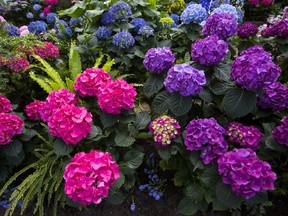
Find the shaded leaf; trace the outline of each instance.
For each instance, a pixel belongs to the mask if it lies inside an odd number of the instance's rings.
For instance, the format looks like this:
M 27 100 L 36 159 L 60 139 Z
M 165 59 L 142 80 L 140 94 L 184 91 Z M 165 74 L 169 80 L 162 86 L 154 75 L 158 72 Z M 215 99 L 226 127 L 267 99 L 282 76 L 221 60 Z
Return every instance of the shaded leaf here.
M 186 97 L 184 97 L 177 92 L 176 93 L 172 93 L 170 97 L 170 109 L 172 113 L 176 116 L 181 116 L 187 114 L 190 110 L 192 106 L 192 99 L 190 96 Z
M 74 147 L 74 145 L 69 145 L 65 143 L 62 139 L 58 139 L 58 137 L 54 142 L 54 151 L 57 155 L 61 156 L 68 155 L 73 151 Z

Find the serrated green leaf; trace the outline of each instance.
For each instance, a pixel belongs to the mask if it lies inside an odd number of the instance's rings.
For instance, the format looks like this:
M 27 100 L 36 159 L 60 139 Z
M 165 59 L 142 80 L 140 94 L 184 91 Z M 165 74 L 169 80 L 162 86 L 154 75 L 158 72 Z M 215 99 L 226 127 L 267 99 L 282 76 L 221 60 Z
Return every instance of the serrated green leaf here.
M 125 181 L 125 177 L 120 171 L 120 177 L 115 181 L 114 186 L 119 189 L 124 183 Z
M 200 169 L 201 170 L 205 168 L 205 166 L 200 155 L 199 151 L 192 151 L 190 154 L 189 159 L 191 163 L 192 163 L 194 167 L 194 172 L 196 169 Z
M 100 127 L 93 125 L 92 126 L 92 130 L 88 136 L 85 138 L 89 140 L 97 141 L 102 138 L 102 129 Z
M 135 169 L 139 167 L 142 163 L 143 161 L 144 153 L 136 150 L 131 150 L 127 152 L 124 156 L 123 162 L 131 169 Z
M 213 100 L 213 96 L 209 90 L 207 89 L 205 89 L 201 91 L 198 95 L 201 99 L 208 103 L 211 103 Z
M 247 203 L 251 205 L 255 205 L 263 203 L 267 201 L 268 200 L 268 196 L 267 191 L 263 190 L 263 191 L 256 193 L 256 195 L 245 201 L 247 202 Z
M 173 182 L 174 180 L 174 185 L 178 187 L 179 187 L 183 186 L 186 180 L 189 179 L 190 179 L 189 172 L 189 170 L 188 169 L 185 169 L 177 171 L 174 175 Z
M 214 75 L 217 79 L 225 81 L 229 81 L 230 79 L 230 70 L 231 66 L 227 64 L 221 63 L 213 67 L 214 71 L 215 71 Z
M 164 80 L 165 78 L 163 74 L 155 74 L 153 73 L 147 80 L 144 85 L 143 90 L 144 94 L 148 97 L 150 97 L 154 94 L 158 92 L 164 85 Z
M 131 137 L 127 132 L 123 131 L 116 131 L 116 135 L 114 140 L 116 145 L 122 147 L 128 147 L 132 145 L 135 141 L 135 138 Z
M 198 212 L 196 211 L 202 210 L 200 211 L 205 211 L 207 209 L 208 205 L 205 201 L 196 201 L 190 198 L 186 197 L 185 196 L 180 202 L 177 208 L 179 213 L 183 214 L 184 215 L 192 215 L 196 213 Z
M 217 181 L 218 183 L 219 178 L 219 174 L 216 166 L 214 165 L 212 165 L 204 169 L 200 177 L 200 181 L 204 183 L 207 187 L 210 187 L 212 185 L 216 185 Z
M 192 99 L 190 96 L 186 97 L 185 97 L 181 95 L 177 92 L 175 92 L 171 94 L 170 99 L 170 107 L 169 107 L 172 113 L 176 116 L 181 116 L 187 114 L 190 110 L 192 106 Z
M 199 183 L 193 182 L 195 183 L 191 183 L 186 187 L 184 192 L 187 197 L 191 198 L 191 199 L 196 201 L 200 201 L 204 198 L 205 192 L 206 191 Z
M 234 87 L 234 84 L 229 82 L 221 81 L 217 81 L 219 80 L 211 82 L 210 87 L 211 91 L 216 95 L 223 95 L 229 90 Z
M 286 152 L 288 150 L 287 146 L 282 145 L 277 142 L 272 135 L 268 137 L 267 137 L 265 141 L 265 145 L 267 149 L 268 148 L 278 152 Z
M 159 148 L 158 151 L 159 156 L 164 160 L 168 161 L 171 157 L 170 149 L 168 148 Z
M 65 143 L 62 139 L 58 139 L 58 137 L 54 142 L 54 151 L 57 155 L 61 156 L 68 155 L 73 151 L 74 147 L 73 145 L 69 145 Z
M 71 74 L 71 78 L 73 82 L 73 84 L 75 80 L 78 75 L 81 74 L 82 70 L 81 60 L 80 56 L 79 51 L 74 49 L 75 43 L 76 42 L 72 42 L 71 44 L 69 56 L 69 70 Z M 67 83 L 67 80 L 66 81 Z
M 23 149 L 23 147 L 22 142 L 21 142 L 18 140 L 13 140 L 12 142 L 5 145 L 1 148 L 1 152 L 7 156 L 17 156 Z
M 118 205 L 122 203 L 124 199 L 124 197 L 122 193 L 120 192 L 122 191 L 120 191 L 114 187 L 113 187 L 109 189 L 109 193 L 107 198 L 104 199 L 109 203 L 114 205 Z
M 153 113 L 158 114 L 162 114 L 168 110 L 170 105 L 170 95 L 167 91 L 163 91 L 156 96 L 152 102 L 152 109 Z
M 148 112 L 138 112 L 140 113 L 136 113 L 136 120 L 135 124 L 138 130 L 141 130 L 146 128 L 147 126 L 151 121 L 151 117 Z
M 45 80 L 37 77 L 36 76 L 34 72 L 30 72 L 29 74 L 32 80 L 33 80 L 39 84 L 39 86 L 49 94 L 53 89 L 49 84 L 44 81 Z

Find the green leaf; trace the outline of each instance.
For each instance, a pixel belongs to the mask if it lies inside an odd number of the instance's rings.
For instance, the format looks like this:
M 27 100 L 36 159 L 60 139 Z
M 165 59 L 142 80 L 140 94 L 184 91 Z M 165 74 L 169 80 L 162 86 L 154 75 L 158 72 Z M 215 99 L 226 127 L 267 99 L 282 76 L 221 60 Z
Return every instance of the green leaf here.
M 173 179 L 174 181 L 174 185 L 178 187 L 179 187 L 183 186 L 186 180 L 189 179 L 190 179 L 190 177 L 188 173 L 189 173 L 189 170 L 187 169 L 182 169 L 184 170 L 180 170 L 176 172 Z
M 122 147 L 128 147 L 132 145 L 135 141 L 135 138 L 131 137 L 127 132 L 123 131 L 116 130 L 116 135 L 114 140 L 116 145 Z
M 201 99 L 208 103 L 211 103 L 213 100 L 213 96 L 209 90 L 207 89 L 205 89 L 201 91 L 198 95 Z
M 192 151 L 190 154 L 189 159 L 192 164 L 193 164 L 194 168 L 193 172 L 194 171 L 197 169 L 201 169 L 200 170 L 205 168 L 205 166 L 200 155 L 199 151 Z
M 256 195 L 245 201 L 247 202 L 247 203 L 251 205 L 255 205 L 263 203 L 267 201 L 268 200 L 268 196 L 267 191 L 263 190 L 263 191 L 256 193 Z
M 162 92 L 156 96 L 152 102 L 152 109 L 153 113 L 158 114 L 162 114 L 168 110 L 170 105 L 170 94 L 166 91 L 164 91 Z
M 257 96 L 256 98 L 256 93 L 252 91 L 243 90 L 239 88 L 233 88 L 226 93 L 223 99 L 222 105 L 224 110 L 229 117 L 233 118 L 242 117 L 255 110 Z
M 133 173 L 134 174 L 129 174 L 126 176 L 126 180 L 124 184 L 124 188 L 126 192 L 127 191 L 134 187 L 135 187 L 135 183 L 136 179 L 135 178 L 135 174 Z
M 159 156 L 164 160 L 168 161 L 171 157 L 171 154 L 169 148 L 159 148 L 158 151 Z
M 217 181 L 218 183 L 219 177 L 219 172 L 218 174 L 217 166 L 213 165 L 211 166 L 210 166 L 204 169 L 199 179 L 200 179 L 200 181 L 204 183 L 208 188 L 212 185 L 216 185 Z
M 123 163 L 124 161 L 126 165 L 131 169 L 135 169 L 139 167 L 142 163 L 143 161 L 144 153 L 136 150 L 131 149 L 133 150 L 128 151 L 124 156 L 124 158 Z
M 114 205 L 118 205 L 122 203 L 124 199 L 124 197 L 122 193 L 120 192 L 122 191 L 120 191 L 114 187 L 112 187 L 109 189 L 109 193 L 107 198 L 104 199 L 109 203 Z
M 124 183 L 125 181 L 125 177 L 120 171 L 120 177 L 115 181 L 114 186 L 119 189 Z
M 265 141 L 265 145 L 267 149 L 268 148 L 278 152 L 286 152 L 288 150 L 287 146 L 282 145 L 277 142 L 272 135 L 268 137 L 267 137 Z
M 69 155 L 73 150 L 74 149 L 74 145 L 69 145 L 65 143 L 62 139 L 58 139 L 58 137 L 54 142 L 54 152 L 59 156 Z
M 33 129 L 27 129 L 25 133 L 21 134 L 20 139 L 24 141 L 28 141 L 32 139 L 37 133 L 37 131 Z
M 200 211 L 205 211 L 207 209 L 208 205 L 205 201 L 202 201 L 198 202 L 190 198 L 186 197 L 180 201 L 180 202 L 177 208 L 179 213 L 185 215 L 192 215 L 196 213 L 198 212 L 196 211 L 202 210 Z
M 158 92 L 164 85 L 164 80 L 165 78 L 163 74 L 157 74 L 153 73 L 147 80 L 144 85 L 143 90 L 144 94 L 148 97 L 150 97 L 154 94 Z
M 230 70 L 231 66 L 227 64 L 221 63 L 217 65 L 213 68 L 215 72 L 214 75 L 214 76 L 220 80 L 227 81 L 231 80 L 230 79 Z
M 29 75 L 31 79 L 38 83 L 39 86 L 45 91 L 49 94 L 53 89 L 52 88 L 46 81 L 43 80 L 45 79 L 42 79 L 36 76 L 34 72 L 29 72 Z
M 117 115 L 108 114 L 104 112 L 101 112 L 100 114 L 100 118 L 102 125 L 103 123 L 104 128 L 110 127 L 117 123 L 119 119 L 119 116 Z
M 186 196 L 190 198 L 195 201 L 200 201 L 204 198 L 205 192 L 206 191 L 200 184 L 195 182 L 196 183 L 191 183 L 186 187 L 184 192 Z
M 73 208 L 77 208 L 81 206 L 81 204 L 72 200 L 68 197 L 66 195 L 66 200 L 65 204 L 68 206 L 69 206 Z
M 84 7 L 85 9 L 84 3 L 85 5 L 84 1 L 80 1 L 76 3 L 71 7 L 65 10 L 62 10 L 58 11 L 58 15 L 61 16 L 67 15 L 74 18 L 77 18 L 83 15 L 84 13 Z
M 94 9 L 92 10 L 86 10 L 85 15 L 89 18 L 91 19 L 100 15 L 104 12 L 104 10 Z
M 140 113 L 136 113 L 136 120 L 135 124 L 138 130 L 140 130 L 145 129 L 147 125 L 151 122 L 151 117 L 148 112 L 138 112 Z
M 25 154 L 23 150 L 21 150 L 21 151 L 18 155 L 14 156 L 7 155 L 6 158 L 7 165 L 11 166 L 12 165 L 17 166 L 22 163 L 25 157 Z
M 220 203 L 229 208 L 233 208 L 240 207 L 242 203 L 244 200 L 244 198 L 236 195 L 231 189 L 232 188 L 228 185 L 223 184 L 220 180 L 216 186 L 216 198 Z
M 71 74 L 71 77 L 72 81 L 75 81 L 76 77 L 82 72 L 81 58 L 80 57 L 79 51 L 78 51 L 74 49 L 75 43 L 74 41 L 73 43 L 71 43 L 70 51 L 69 56 L 69 70 Z
M 211 82 L 210 87 L 211 91 L 216 95 L 223 95 L 229 90 L 234 87 L 234 84 L 229 82 L 214 80 L 216 81 Z
M 176 116 L 181 116 L 187 114 L 190 110 L 192 106 L 192 99 L 190 96 L 186 97 L 184 97 L 177 92 L 175 92 L 171 94 L 170 99 L 170 109 L 172 113 Z
M 8 177 L 8 173 L 9 174 L 7 169 L 3 167 L 1 167 L 0 170 L 0 182 L 4 182 L 3 183 L 5 182 L 7 177 Z
M 96 141 L 100 140 L 102 137 L 102 129 L 100 127 L 93 125 L 92 126 L 92 130 L 90 134 L 86 137 L 86 139 Z
M 20 141 L 15 139 L 15 140 L 12 141 L 12 142 L 5 145 L 1 148 L 1 152 L 5 154 L 7 156 L 17 156 L 23 149 L 22 141 L 21 143 Z

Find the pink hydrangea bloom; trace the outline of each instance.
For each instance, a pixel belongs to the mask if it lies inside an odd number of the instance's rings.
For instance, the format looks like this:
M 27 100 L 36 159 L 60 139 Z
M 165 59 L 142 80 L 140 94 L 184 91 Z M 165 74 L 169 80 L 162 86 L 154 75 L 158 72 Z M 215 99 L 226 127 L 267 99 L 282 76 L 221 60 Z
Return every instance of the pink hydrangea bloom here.
M 75 94 L 66 89 L 62 89 L 58 90 L 55 90 L 50 93 L 46 99 L 45 104 L 42 106 L 41 107 L 39 111 L 40 115 L 40 119 L 44 121 L 48 121 L 53 112 L 60 108 L 64 105 L 75 105 L 78 103 L 78 99 Z
M 22 132 L 23 127 L 24 123 L 22 119 L 20 119 L 17 115 L 13 114 L 5 113 L 0 113 L 0 145 L 5 145 L 11 142 L 14 135 L 17 134 L 21 134 Z
M 272 5 L 272 4 L 274 0 L 262 0 L 261 3 L 262 5 L 267 7 Z
M 59 51 L 58 47 L 53 44 L 49 42 L 43 42 L 43 46 L 36 46 L 35 49 L 35 54 L 40 56 L 40 57 L 44 59 L 51 58 L 55 58 L 59 55 Z
M 78 92 L 81 97 L 85 97 L 86 95 L 93 96 L 97 96 L 98 92 L 98 90 L 102 84 L 108 81 L 111 81 L 112 79 L 110 75 L 106 72 L 103 70 L 99 68 L 89 68 L 87 69 L 77 77 L 74 87 L 74 89 Z
M 7 67 L 12 71 L 16 73 L 22 72 L 24 70 L 30 65 L 29 61 L 25 58 L 12 57 L 7 63 Z
M 43 13 L 45 17 L 46 16 L 51 12 L 50 7 L 46 7 L 43 9 Z
M 65 194 L 72 200 L 84 205 L 88 205 L 92 203 L 99 204 L 102 200 L 102 198 L 108 197 L 108 190 L 120 176 L 119 170 L 117 164 L 113 159 L 108 152 L 103 152 L 96 150 L 91 150 L 90 153 L 79 152 L 72 158 L 70 163 L 66 167 L 64 173 L 65 186 L 64 189 Z
M 92 114 L 87 111 L 85 107 L 77 107 L 73 105 L 66 105 L 63 106 L 53 113 L 48 122 L 49 130 L 51 135 L 63 139 L 66 144 L 77 144 L 80 140 L 84 138 L 91 132 L 92 128 Z
M 44 0 L 44 4 L 47 5 L 57 5 L 58 4 L 58 0 Z
M 30 118 L 28 119 L 35 120 L 39 120 L 40 118 L 40 112 L 41 108 L 45 105 L 45 102 L 44 101 L 34 100 L 36 101 L 32 102 L 26 106 L 25 111 L 26 115 Z
M 12 111 L 12 106 L 9 99 L 6 97 L 2 95 L 0 95 L 0 113 L 4 113 Z
M 113 114 L 120 114 L 122 109 L 128 110 L 134 107 L 134 101 L 137 95 L 136 90 L 132 85 L 127 83 L 124 79 L 118 79 L 114 81 L 108 81 L 101 85 L 101 86 L 98 91 L 98 103 L 101 109 L 105 112 Z
M 26 35 L 30 33 L 28 29 L 28 26 L 24 26 L 26 25 L 22 26 L 18 29 L 20 29 L 20 36 L 22 36 Z
M 258 5 L 259 4 L 259 0 L 249 0 L 249 3 L 253 5 Z
M 4 17 L 2 16 L 0 16 L 0 22 L 2 23 L 6 23 L 6 21 Z

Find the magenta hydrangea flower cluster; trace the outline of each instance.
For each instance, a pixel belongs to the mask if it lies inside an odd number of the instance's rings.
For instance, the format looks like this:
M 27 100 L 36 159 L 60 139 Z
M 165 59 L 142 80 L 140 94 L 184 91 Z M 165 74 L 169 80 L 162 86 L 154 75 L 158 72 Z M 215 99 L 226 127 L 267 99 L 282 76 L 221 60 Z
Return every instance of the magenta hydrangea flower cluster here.
M 18 73 L 24 71 L 30 64 L 28 60 L 25 58 L 13 57 L 8 61 L 7 61 L 6 65 L 8 69 L 9 69 L 13 72 Z
M 227 53 L 228 51 L 228 43 L 222 40 L 216 35 L 212 35 L 202 39 L 198 40 L 192 45 L 191 50 L 191 56 L 193 61 L 197 61 L 198 62 L 202 65 L 208 66 L 215 65 L 219 64 Z
M 224 128 L 220 126 L 214 118 L 205 118 L 203 119 L 191 120 L 186 128 L 186 133 L 185 137 L 184 142 L 188 150 L 192 151 L 196 150 L 200 150 L 201 154 L 200 156 L 205 164 L 215 163 L 220 156 L 228 149 L 228 145 L 223 136 L 225 132 Z
M 203 36 L 216 35 L 221 39 L 225 39 L 228 38 L 232 36 L 236 33 L 238 24 L 237 23 L 237 22 L 232 14 L 224 13 L 216 13 L 208 17 L 202 31 Z
M 232 151 L 224 153 L 218 160 L 218 171 L 222 178 L 223 183 L 231 186 L 233 192 L 238 195 L 244 197 L 248 199 L 254 196 L 258 192 L 265 190 L 274 190 L 274 183 L 277 177 L 275 173 L 273 172 L 269 163 L 260 160 L 252 149 L 240 148 L 242 149 L 233 149 Z
M 288 146 L 288 116 L 285 116 L 281 121 L 280 125 L 275 128 L 272 132 L 272 134 L 275 140 L 279 143 L 283 145 L 284 145 Z
M 117 79 L 115 80 L 107 81 L 102 87 L 98 89 L 98 94 L 97 96 L 100 109 L 104 111 L 105 112 L 112 114 L 119 114 L 121 113 L 121 109 L 128 110 L 134 107 L 134 102 L 137 94 L 136 90 L 132 85 L 128 83 L 123 79 Z
M 271 26 L 269 26 L 265 28 L 261 31 L 261 35 L 266 38 L 271 37 L 278 37 L 282 39 L 284 39 L 288 38 L 288 20 L 286 19 L 282 20 L 280 20 L 280 21 Z
M 164 82 L 164 84 L 169 93 L 178 92 L 183 96 L 186 96 L 198 94 L 203 90 L 203 85 L 207 83 L 206 82 L 205 74 L 203 70 L 199 70 L 193 67 L 186 63 L 182 64 L 177 64 L 170 68 Z
M 175 61 L 175 57 L 170 48 L 168 47 L 165 47 L 161 48 L 153 48 L 149 49 L 145 56 L 143 63 L 146 69 L 154 73 L 158 73 L 166 71 L 173 66 Z
M 49 119 L 48 123 L 50 135 L 63 139 L 66 144 L 76 144 L 90 133 L 92 129 L 92 114 L 87 111 L 85 107 L 77 107 L 73 105 L 65 105 L 55 111 Z
M 9 99 L 6 97 L 2 95 L 0 95 L 0 113 L 6 113 L 12 111 L 12 106 Z
M 173 118 L 165 115 L 161 117 L 154 120 L 150 123 L 149 128 L 150 132 L 152 133 L 154 138 L 155 144 L 158 147 L 166 147 L 171 144 L 171 140 L 180 134 L 180 126 L 176 119 Z
M 41 116 L 40 115 L 40 110 L 44 107 L 45 103 L 44 101 L 36 100 L 33 102 L 32 102 L 25 107 L 25 110 L 24 110 L 26 114 L 29 118 L 29 119 L 34 120 L 39 120 Z
M 271 84 L 275 82 L 280 75 L 280 68 L 272 61 L 270 53 L 266 52 L 262 46 L 256 45 L 258 46 L 253 46 L 241 52 L 239 56 L 235 60 L 232 65 L 231 69 L 231 73 L 230 75 L 232 80 L 237 84 L 247 89 L 260 89 Z
M 35 54 L 40 56 L 40 57 L 44 59 L 51 58 L 55 58 L 59 55 L 59 51 L 58 47 L 53 44 L 49 42 L 43 42 L 43 46 L 37 46 L 33 49 L 35 49 Z
M 275 112 L 281 111 L 285 109 L 287 107 L 288 103 L 288 88 L 284 85 L 279 82 L 275 82 L 263 88 L 263 95 L 258 100 L 257 105 L 264 109 L 271 109 Z
M 112 80 L 111 76 L 106 72 L 102 69 L 98 68 L 88 68 L 77 77 L 74 85 L 74 89 L 78 92 L 81 97 L 85 97 L 86 95 L 93 96 L 97 96 L 100 86 L 104 83 Z
M 251 36 L 255 36 L 258 32 L 258 26 L 255 24 L 253 24 L 249 22 L 245 22 L 242 26 L 239 27 L 237 31 L 237 35 L 242 39 L 246 39 L 250 37 Z
M 96 150 L 91 150 L 89 153 L 81 152 L 78 153 L 72 158 L 70 163 L 65 167 L 64 176 L 63 175 L 65 182 L 64 191 L 67 196 L 74 201 L 79 203 L 83 205 L 88 205 L 92 203 L 99 204 L 102 200 L 104 198 L 108 196 L 108 190 L 120 176 L 120 174 L 117 163 L 113 159 L 108 152 L 103 152 Z
M 14 135 L 23 133 L 22 132 L 24 123 L 22 119 L 16 115 L 15 114 L 5 113 L 0 113 L 0 129 L 1 127 L 0 134 L 0 145 L 5 145 L 11 142 Z
M 239 143 L 242 147 L 246 148 L 250 148 L 254 150 L 259 149 L 261 141 L 264 136 L 257 127 L 253 126 L 245 126 L 240 123 L 236 122 L 230 122 L 227 127 L 227 129 L 225 133 L 228 137 L 228 141 Z

